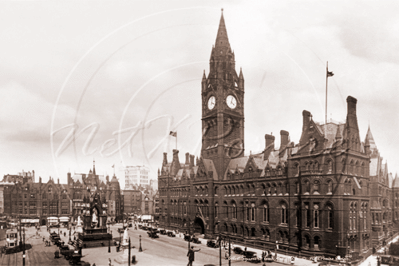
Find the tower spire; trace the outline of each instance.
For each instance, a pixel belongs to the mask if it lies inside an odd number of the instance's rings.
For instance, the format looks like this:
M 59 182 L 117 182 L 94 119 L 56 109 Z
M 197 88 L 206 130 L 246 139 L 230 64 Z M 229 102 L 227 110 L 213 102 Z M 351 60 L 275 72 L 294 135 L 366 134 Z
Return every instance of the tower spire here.
M 93 158 L 93 175 L 95 176 L 96 175 L 95 166 L 95 161 Z
M 220 20 L 219 27 L 217 35 L 215 44 L 215 48 L 220 47 L 225 47 L 230 48 L 229 40 L 228 39 L 227 32 L 224 19 L 223 12 L 223 8 L 222 10 L 221 16 Z

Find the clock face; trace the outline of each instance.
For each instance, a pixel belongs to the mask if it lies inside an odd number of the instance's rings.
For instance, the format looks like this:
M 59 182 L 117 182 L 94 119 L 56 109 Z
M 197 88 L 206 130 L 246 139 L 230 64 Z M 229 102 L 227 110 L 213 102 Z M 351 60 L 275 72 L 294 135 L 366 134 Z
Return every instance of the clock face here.
M 237 102 L 236 98 L 232 95 L 228 95 L 226 99 L 226 104 L 227 104 L 229 108 L 233 109 L 236 108 L 237 104 Z
M 215 107 L 216 102 L 216 98 L 213 96 L 211 96 L 208 101 L 208 109 L 211 110 Z

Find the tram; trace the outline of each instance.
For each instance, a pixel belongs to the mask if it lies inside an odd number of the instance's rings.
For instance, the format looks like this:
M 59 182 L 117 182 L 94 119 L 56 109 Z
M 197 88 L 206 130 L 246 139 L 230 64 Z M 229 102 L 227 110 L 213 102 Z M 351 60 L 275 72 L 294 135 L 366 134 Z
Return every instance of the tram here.
M 7 229 L 6 234 L 6 250 L 15 248 L 18 244 L 18 232 L 16 228 L 11 228 L 13 229 Z

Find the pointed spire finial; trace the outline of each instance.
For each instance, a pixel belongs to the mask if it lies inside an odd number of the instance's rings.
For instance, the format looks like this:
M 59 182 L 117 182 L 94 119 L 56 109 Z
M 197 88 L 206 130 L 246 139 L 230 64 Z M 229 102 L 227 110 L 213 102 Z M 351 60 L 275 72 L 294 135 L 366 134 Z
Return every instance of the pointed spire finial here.
M 231 49 L 230 46 L 227 34 L 223 13 L 223 8 L 220 20 L 219 27 L 217 34 L 215 45 L 215 47 L 226 47 L 230 50 Z
M 93 157 L 93 174 L 96 175 L 95 166 L 95 160 Z

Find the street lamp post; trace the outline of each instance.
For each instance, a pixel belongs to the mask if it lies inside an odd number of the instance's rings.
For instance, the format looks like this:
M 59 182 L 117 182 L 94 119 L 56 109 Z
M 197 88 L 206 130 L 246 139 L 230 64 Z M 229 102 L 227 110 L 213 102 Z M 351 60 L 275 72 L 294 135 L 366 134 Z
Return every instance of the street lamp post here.
M 130 260 L 131 256 L 131 240 L 129 236 L 128 249 L 129 247 L 128 254 L 128 266 L 132 265 L 131 264 Z
M 221 241 L 222 240 L 221 237 L 221 233 L 219 230 L 219 265 L 222 266 L 221 253 L 221 248 L 222 244 Z
M 24 229 L 23 240 L 23 266 L 25 266 L 25 231 Z
M 191 229 L 190 231 L 191 227 L 191 221 L 188 221 L 189 228 L 188 233 L 189 234 L 188 239 L 188 250 L 190 250 L 190 245 L 191 233 Z
M 141 235 L 139 235 L 139 252 L 142 252 L 141 239 Z
M 110 244 L 110 239 L 109 237 L 108 246 L 108 253 L 111 253 Z M 111 231 L 110 228 L 110 224 L 108 224 L 108 231 L 110 232 Z M 112 237 L 112 232 L 111 234 L 111 239 Z

